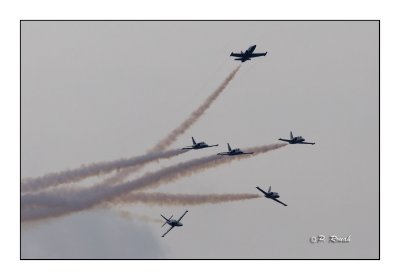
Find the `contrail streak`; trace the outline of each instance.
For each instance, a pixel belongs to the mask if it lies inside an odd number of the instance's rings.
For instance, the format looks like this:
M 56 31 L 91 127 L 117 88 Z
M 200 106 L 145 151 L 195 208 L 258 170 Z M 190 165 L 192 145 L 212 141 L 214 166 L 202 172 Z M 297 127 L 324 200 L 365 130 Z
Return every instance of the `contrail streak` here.
M 245 159 L 283 147 L 287 145 L 286 143 L 280 143 L 245 149 L 255 153 L 251 155 L 233 156 L 223 156 L 213 155 L 180 163 L 154 172 L 148 173 L 138 179 L 124 183 L 111 187 L 99 186 L 88 189 L 79 190 L 71 189 L 54 192 L 26 194 L 21 197 L 21 220 L 31 220 L 49 217 L 55 217 L 66 214 L 91 208 L 108 201 L 115 199 L 132 191 L 148 189 L 147 188 L 160 186 L 211 168 L 237 160 Z
M 56 186 L 62 184 L 74 182 L 87 178 L 91 176 L 100 175 L 115 170 L 128 167 L 133 167 L 151 162 L 173 157 L 188 151 L 186 150 L 176 149 L 163 152 L 154 152 L 141 156 L 121 159 L 107 162 L 93 163 L 88 165 L 84 165 L 78 168 L 59 172 L 50 173 L 40 177 L 24 179 L 21 184 L 21 188 L 22 192 L 28 192 L 37 191 L 52 186 Z
M 187 119 L 176 128 L 168 135 L 153 147 L 152 151 L 156 151 L 163 150 L 170 146 L 174 142 L 176 141 L 177 137 L 181 135 L 197 121 L 204 113 L 217 98 L 224 90 L 232 79 L 233 79 L 240 68 L 240 66 L 233 70 L 219 87 L 204 101 L 205 102 L 193 112 L 191 114 Z
M 205 112 L 224 90 L 227 86 L 233 79 L 240 68 L 240 64 L 239 66 L 235 68 L 210 96 L 194 111 L 193 111 L 189 117 L 160 141 L 152 148 L 149 151 L 149 153 L 157 152 L 165 150 L 168 147 L 175 142 L 177 138 L 188 130 Z M 116 184 L 123 181 L 124 179 L 132 173 L 137 171 L 144 167 L 144 163 L 143 165 L 125 169 L 120 171 L 115 175 L 109 178 L 102 182 L 102 184 Z
M 21 192 L 31 192 L 40 190 L 52 186 L 79 181 L 88 177 L 103 174 L 121 168 L 127 168 L 120 171 L 115 175 L 104 180 L 100 185 L 112 185 L 122 181 L 130 174 L 138 170 L 149 162 L 178 155 L 188 151 L 182 150 L 176 150 L 160 153 L 171 145 L 174 141 L 197 121 L 211 105 L 223 91 L 239 70 L 241 66 L 237 66 L 228 76 L 223 82 L 188 118 L 151 149 L 148 153 L 142 156 L 127 159 L 123 159 L 111 162 L 95 163 L 78 168 L 61 172 L 50 173 L 37 178 L 30 178 L 24 179 L 21 183 Z
M 176 194 L 156 193 L 152 193 L 134 192 L 114 200 L 109 203 L 141 203 L 160 206 L 184 206 L 193 205 L 210 204 L 214 204 L 252 199 L 262 197 L 261 195 L 255 194 L 190 194 Z
M 117 214 L 119 214 L 119 216 L 125 219 L 133 220 L 136 219 L 147 222 L 160 223 L 161 223 L 164 221 L 160 218 L 158 218 L 150 217 L 146 215 L 134 213 L 131 212 L 126 210 L 117 210 Z

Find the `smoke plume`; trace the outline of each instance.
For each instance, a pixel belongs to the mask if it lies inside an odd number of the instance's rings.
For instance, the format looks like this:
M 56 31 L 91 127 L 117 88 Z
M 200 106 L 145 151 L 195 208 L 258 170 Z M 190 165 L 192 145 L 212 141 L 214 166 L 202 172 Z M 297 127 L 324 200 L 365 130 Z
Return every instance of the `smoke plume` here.
M 188 151 L 182 150 L 174 150 L 161 153 L 174 142 L 174 141 L 197 121 L 223 91 L 241 67 L 239 66 L 233 70 L 223 82 L 186 120 L 157 144 L 146 154 L 142 156 L 109 162 L 95 163 L 83 166 L 79 168 L 60 172 L 50 173 L 37 178 L 30 178 L 24 179 L 21 183 L 21 192 L 28 192 L 37 191 L 52 186 L 79 181 L 88 177 L 103 174 L 117 169 L 128 168 L 120 171 L 115 175 L 105 180 L 100 184 L 115 184 L 122 181 L 130 174 L 138 170 L 146 164 L 155 160 L 172 157 Z
M 154 147 L 151 151 L 158 151 L 163 150 L 170 146 L 175 140 L 176 142 L 177 137 L 181 135 L 197 121 L 224 90 L 231 80 L 233 79 L 240 68 L 240 64 L 236 69 L 233 70 L 223 82 L 204 102 L 204 103 L 193 112 L 191 114 L 183 123 L 176 128 L 168 135 L 158 143 Z
M 172 131 L 163 139 L 156 144 L 149 152 L 150 153 L 162 151 L 169 147 L 169 146 L 175 142 L 177 138 L 188 130 L 205 112 L 224 90 L 227 86 L 233 79 L 240 68 L 240 65 L 232 71 L 228 76 L 208 98 L 194 111 L 191 114 L 188 118 Z M 116 184 L 123 181 L 124 179 L 132 173 L 137 171 L 144 167 L 144 163 L 143 165 L 129 168 L 122 170 L 115 175 L 109 178 L 102 182 L 102 184 Z
M 160 218 L 158 218 L 150 217 L 146 215 L 134 213 L 131 212 L 126 210 L 116 210 L 117 214 L 121 217 L 125 219 L 132 220 L 136 219 L 147 222 L 157 223 L 161 223 L 164 221 Z
M 212 204 L 216 204 L 225 202 L 229 202 L 252 199 L 262 197 L 257 194 L 176 194 L 156 193 L 152 193 L 134 192 L 114 200 L 109 203 L 141 203 L 160 206 L 186 206 L 191 205 Z
M 162 152 L 154 152 L 146 154 L 146 155 L 106 162 L 94 163 L 88 165 L 84 165 L 78 168 L 60 172 L 50 173 L 40 177 L 24 179 L 21 184 L 21 188 L 22 192 L 28 192 L 37 191 L 52 186 L 56 186 L 62 184 L 74 182 L 84 179 L 91 176 L 99 175 L 116 170 L 128 167 L 133 167 L 162 159 L 170 158 L 186 152 L 188 150 L 175 149 L 177 150 L 173 150 Z
M 73 212 L 89 209 L 98 205 L 104 202 L 110 201 L 126 194 L 132 191 L 142 190 L 163 185 L 208 169 L 237 160 L 245 159 L 283 147 L 287 145 L 286 143 L 279 143 L 246 149 L 246 151 L 255 153 L 250 155 L 228 156 L 222 156 L 214 155 L 183 162 L 157 171 L 148 173 L 138 179 L 117 185 L 112 187 L 100 186 L 82 190 L 70 189 L 64 189 L 58 192 L 50 192 L 26 194 L 21 197 L 21 216 L 22 220 L 38 219 L 49 217 L 55 217 Z

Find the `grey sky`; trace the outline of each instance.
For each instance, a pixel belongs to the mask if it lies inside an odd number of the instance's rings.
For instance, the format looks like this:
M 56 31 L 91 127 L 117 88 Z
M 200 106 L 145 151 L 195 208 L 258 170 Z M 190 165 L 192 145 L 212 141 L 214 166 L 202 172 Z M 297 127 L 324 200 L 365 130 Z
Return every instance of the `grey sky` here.
M 185 160 L 226 150 L 226 141 L 236 148 L 275 143 L 279 137 L 287 138 L 290 130 L 318 144 L 312 146 L 293 145 L 247 160 L 243 160 L 160 187 L 157 191 L 176 193 L 240 193 L 257 192 L 256 185 L 266 188 L 270 185 L 289 206 L 285 207 L 265 199 L 191 207 L 183 222 L 185 226 L 172 231 L 162 240 L 160 224 L 123 219 L 112 211 L 95 210 L 22 227 L 22 257 L 31 258 L 248 258 L 378 258 L 378 250 L 378 22 L 22 22 L 22 178 L 58 171 L 88 163 L 142 154 L 183 121 L 223 80 L 238 64 L 229 57 L 229 52 L 244 50 L 251 44 L 257 44 L 257 51 L 268 51 L 267 56 L 244 63 L 232 82 L 201 119 L 174 144 L 173 148 L 190 145 L 190 136 L 212 143 L 219 143 L 220 147 L 187 153 L 175 159 L 150 166 L 144 170 L 154 170 Z M 158 207 L 142 205 L 125 206 L 131 212 L 158 218 L 160 214 L 179 216 L 187 207 Z M 351 236 L 350 244 L 309 244 L 309 238 L 317 234 Z M 79 249 L 71 253 L 71 239 L 61 233 L 65 228 L 74 231 L 74 243 Z M 115 242 L 119 245 L 110 250 L 108 242 Z M 129 254 L 123 248 L 131 248 L 133 253 Z M 122 248 L 120 255 L 114 248 Z M 88 244 L 89 239 L 97 242 Z

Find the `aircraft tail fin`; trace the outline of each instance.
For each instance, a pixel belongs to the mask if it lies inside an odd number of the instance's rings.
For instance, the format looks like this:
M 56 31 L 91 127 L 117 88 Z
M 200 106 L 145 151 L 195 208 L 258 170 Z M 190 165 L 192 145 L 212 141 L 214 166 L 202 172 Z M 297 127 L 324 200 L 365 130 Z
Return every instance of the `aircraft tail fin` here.
M 293 135 L 291 130 L 290 133 L 290 139 L 293 139 Z
M 230 152 L 231 150 L 231 148 L 229 143 L 227 143 L 228 149 Z
M 194 137 L 192 137 L 192 138 L 193 145 L 197 145 L 196 144 Z
M 268 192 L 271 192 L 271 185 L 268 190 Z

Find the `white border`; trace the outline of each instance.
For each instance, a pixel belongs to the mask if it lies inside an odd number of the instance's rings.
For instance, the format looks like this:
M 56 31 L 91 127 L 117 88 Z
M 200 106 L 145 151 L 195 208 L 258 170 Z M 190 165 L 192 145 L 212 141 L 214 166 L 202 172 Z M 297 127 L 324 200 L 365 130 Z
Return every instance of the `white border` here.
M 19 279 L 89 279 L 150 278 L 198 279 L 223 277 L 237 279 L 306 277 L 310 279 L 335 279 L 357 277 L 379 278 L 385 275 L 397 274 L 395 264 L 397 259 L 399 230 L 398 223 L 399 188 L 397 172 L 398 138 L 398 109 L 399 105 L 398 74 L 399 61 L 398 8 L 389 4 L 380 4 L 384 1 L 278 1 L 271 3 L 264 1 L 153 1 L 79 1 L 75 0 L 63 1 L 20 1 L 3 1 L 0 11 L 2 37 L 0 50 L 1 96 L 1 169 L 3 174 L 1 212 L 2 230 L 0 247 L 2 275 Z M 21 19 L 377 19 L 381 20 L 381 261 L 19 261 L 19 150 L 19 28 Z

